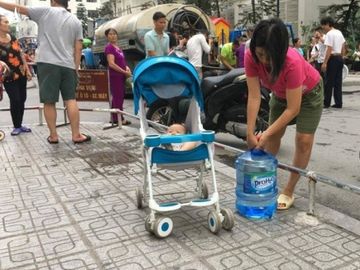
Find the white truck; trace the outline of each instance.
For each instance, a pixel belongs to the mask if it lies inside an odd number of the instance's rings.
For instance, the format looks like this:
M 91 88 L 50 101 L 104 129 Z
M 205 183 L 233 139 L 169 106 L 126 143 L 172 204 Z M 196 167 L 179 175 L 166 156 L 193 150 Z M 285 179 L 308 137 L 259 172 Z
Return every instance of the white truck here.
M 129 14 L 106 22 L 96 29 L 92 48 L 85 51 L 82 57 L 82 66 L 85 68 L 101 68 L 101 64 L 105 63 L 104 48 L 107 42 L 104 32 L 110 27 L 116 29 L 118 33 L 119 46 L 124 52 L 128 64 L 132 70 L 137 63 L 145 57 L 144 37 L 145 33 L 154 28 L 152 17 L 155 12 L 160 11 L 166 15 L 168 22 L 167 29 L 176 28 L 181 32 L 186 31 L 196 32 L 205 29 L 212 33 L 214 32 L 214 26 L 210 18 L 200 9 L 192 5 L 172 4 L 165 4 L 152 7 L 134 14 Z

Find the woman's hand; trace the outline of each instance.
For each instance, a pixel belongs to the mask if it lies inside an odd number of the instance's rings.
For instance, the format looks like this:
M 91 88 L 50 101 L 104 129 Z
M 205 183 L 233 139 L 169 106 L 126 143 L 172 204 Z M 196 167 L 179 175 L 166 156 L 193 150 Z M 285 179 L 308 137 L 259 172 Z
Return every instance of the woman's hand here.
M 257 136 L 256 136 L 253 134 L 249 134 L 248 133 L 247 138 L 248 149 L 252 149 L 257 147 L 258 143 L 258 139 Z
M 32 80 L 32 75 L 30 71 L 30 70 L 27 69 L 26 72 L 26 76 L 28 81 Z
M 128 78 L 132 76 L 132 74 L 130 69 L 127 65 L 126 67 L 126 71 L 125 74 L 126 78 Z
M 257 135 L 256 136 L 257 140 L 257 144 L 256 148 L 266 149 L 265 148 L 266 144 L 268 143 L 269 139 L 268 133 L 266 131 L 261 133 Z

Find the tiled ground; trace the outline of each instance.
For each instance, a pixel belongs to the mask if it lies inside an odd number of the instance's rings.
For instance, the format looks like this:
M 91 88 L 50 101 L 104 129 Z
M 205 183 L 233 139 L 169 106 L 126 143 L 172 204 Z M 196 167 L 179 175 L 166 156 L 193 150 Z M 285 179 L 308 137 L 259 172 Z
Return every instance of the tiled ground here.
M 125 128 L 121 130 L 116 129 L 102 130 L 100 125 L 88 124 L 82 126 L 82 131 L 93 136 L 93 140 L 90 144 L 74 145 L 71 141 L 69 127 L 59 128 L 60 142 L 57 146 L 46 143 L 47 131 L 46 126 L 33 126 L 33 132 L 15 137 L 7 136 L 0 144 L 0 269 L 26 270 L 67 269 L 202 269 L 360 269 L 360 236 L 323 220 L 307 220 L 302 209 L 296 208 L 279 214 L 272 221 L 250 221 L 235 214 L 235 226 L 232 232 L 222 231 L 217 235 L 210 234 L 206 223 L 208 208 L 185 208 L 171 214 L 175 227 L 172 235 L 166 239 L 160 240 L 145 231 L 144 220 L 147 210 L 138 210 L 135 205 L 134 189 L 142 184 L 143 169 L 139 137 Z M 195 172 L 189 171 L 175 173 L 170 171 L 160 174 L 155 180 L 154 192 L 193 190 Z M 234 179 L 224 166 L 216 172 L 220 191 L 221 205 L 234 209 Z M 192 194 L 177 194 L 177 199 L 184 200 Z M 174 181 L 180 177 L 186 177 L 187 181 Z M 2 128 L 8 135 L 10 129 Z M 206 179 L 210 186 L 210 179 L 207 174 Z

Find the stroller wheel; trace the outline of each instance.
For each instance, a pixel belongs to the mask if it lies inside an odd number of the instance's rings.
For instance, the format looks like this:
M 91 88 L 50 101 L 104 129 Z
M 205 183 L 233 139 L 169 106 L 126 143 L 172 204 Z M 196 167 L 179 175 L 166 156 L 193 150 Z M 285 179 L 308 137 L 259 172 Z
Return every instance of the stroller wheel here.
M 4 132 L 0 130 L 0 141 L 2 141 L 5 137 L 5 133 Z
M 150 232 L 148 233 L 153 233 L 153 230 L 151 228 L 150 215 L 148 215 L 145 219 L 145 227 L 146 231 Z
M 170 235 L 173 229 L 173 222 L 171 218 L 167 217 L 157 217 L 154 224 L 154 234 L 159 238 L 164 238 Z
M 201 198 L 204 199 L 208 199 L 209 194 L 208 190 L 208 186 L 207 186 L 206 182 L 203 181 L 201 185 Z
M 208 223 L 209 229 L 212 233 L 216 234 L 220 231 L 222 226 L 221 222 L 221 218 L 219 214 L 216 211 L 212 210 L 211 210 L 208 215 Z
M 143 192 L 141 188 L 137 187 L 135 193 L 136 193 L 136 197 L 137 207 L 138 209 L 142 209 L 143 207 L 143 201 L 144 197 Z
M 233 213 L 230 209 L 226 208 L 224 208 L 220 211 L 224 218 L 222 223 L 222 227 L 226 230 L 231 230 L 233 228 L 234 224 L 234 217 Z

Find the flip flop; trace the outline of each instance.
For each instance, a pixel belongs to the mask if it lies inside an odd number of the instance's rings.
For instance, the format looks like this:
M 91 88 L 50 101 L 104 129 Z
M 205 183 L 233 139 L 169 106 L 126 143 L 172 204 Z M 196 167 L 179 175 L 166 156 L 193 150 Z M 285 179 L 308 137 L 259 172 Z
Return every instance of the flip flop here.
M 277 200 L 277 209 L 280 210 L 286 210 L 293 206 L 294 200 L 294 196 L 290 197 L 284 194 L 280 194 Z
M 91 136 L 84 134 L 81 135 L 85 136 L 85 139 L 83 139 L 79 141 L 75 141 L 73 140 L 74 145 L 75 144 L 78 144 L 86 142 L 91 141 Z
M 50 144 L 57 144 L 60 142 L 57 140 L 53 141 L 51 140 L 51 136 L 48 136 L 47 138 L 47 142 Z
M 122 125 L 127 126 L 125 125 L 130 125 L 131 123 L 131 122 L 127 120 L 123 120 L 125 121 L 122 121 Z

